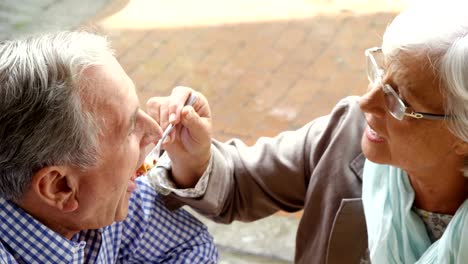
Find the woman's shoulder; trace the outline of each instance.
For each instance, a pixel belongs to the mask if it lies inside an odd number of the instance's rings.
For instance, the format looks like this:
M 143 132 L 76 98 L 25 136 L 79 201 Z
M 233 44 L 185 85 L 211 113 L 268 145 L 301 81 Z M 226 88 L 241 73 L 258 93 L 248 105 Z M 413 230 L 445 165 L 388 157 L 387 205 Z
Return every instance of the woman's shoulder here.
M 365 120 L 364 115 L 362 111 L 359 106 L 359 96 L 349 96 L 340 100 L 332 109 L 330 113 L 324 116 L 317 118 L 306 124 L 306 127 L 315 128 L 322 133 L 330 134 L 330 136 L 335 135 L 339 132 L 339 134 L 354 131 L 359 131 L 363 129 L 365 125 Z
M 355 114 L 357 118 L 361 118 L 363 117 L 363 113 L 359 105 L 359 96 L 348 96 L 343 98 L 336 104 L 332 110 L 332 114 L 335 112 L 347 111 L 349 115 L 350 114 L 354 116 Z
M 326 157 L 323 155 L 330 155 L 330 157 L 337 155 L 342 158 L 346 157 L 350 162 L 362 153 L 361 146 L 361 140 L 366 123 L 364 115 L 359 106 L 359 97 L 355 96 L 349 96 L 339 101 L 333 108 L 329 114 L 318 118 L 305 125 L 302 129 L 306 130 L 306 144 L 310 146 L 309 149 L 313 149 L 316 157 Z M 317 149 L 323 153 L 317 155 Z M 349 166 L 347 164 L 342 166 Z

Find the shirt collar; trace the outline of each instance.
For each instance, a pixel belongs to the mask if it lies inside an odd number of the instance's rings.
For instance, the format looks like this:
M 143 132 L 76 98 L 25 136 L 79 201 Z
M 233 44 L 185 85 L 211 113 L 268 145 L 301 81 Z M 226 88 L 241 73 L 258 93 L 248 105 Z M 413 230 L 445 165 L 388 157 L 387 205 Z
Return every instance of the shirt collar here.
M 0 198 L 0 239 L 12 255 L 20 256 L 27 262 L 32 262 L 51 263 L 51 262 L 63 263 L 65 259 L 68 262 L 73 259 L 73 255 L 85 246 L 84 243 L 73 242 L 63 237 L 50 229 L 35 219 L 13 203 L 3 198 Z

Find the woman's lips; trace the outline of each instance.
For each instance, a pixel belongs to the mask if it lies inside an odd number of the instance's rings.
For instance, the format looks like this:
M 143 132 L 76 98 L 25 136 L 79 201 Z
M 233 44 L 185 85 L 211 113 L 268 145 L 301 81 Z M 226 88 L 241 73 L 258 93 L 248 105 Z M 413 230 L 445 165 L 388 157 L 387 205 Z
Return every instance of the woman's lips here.
M 368 126 L 366 129 L 365 133 L 367 138 L 369 139 L 369 141 L 376 143 L 381 143 L 385 141 L 385 139 L 381 137 L 380 137 L 378 133 Z

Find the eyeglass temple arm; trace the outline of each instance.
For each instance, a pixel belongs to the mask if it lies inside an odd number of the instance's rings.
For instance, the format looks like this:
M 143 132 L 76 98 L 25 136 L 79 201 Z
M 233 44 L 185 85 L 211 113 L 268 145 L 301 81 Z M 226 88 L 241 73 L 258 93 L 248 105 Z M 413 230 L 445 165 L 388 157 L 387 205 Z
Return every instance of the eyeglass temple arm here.
M 445 115 L 441 115 L 426 113 L 416 112 L 412 112 L 410 113 L 405 113 L 406 116 L 409 116 L 418 119 L 438 120 L 441 120 L 450 118 L 450 116 Z

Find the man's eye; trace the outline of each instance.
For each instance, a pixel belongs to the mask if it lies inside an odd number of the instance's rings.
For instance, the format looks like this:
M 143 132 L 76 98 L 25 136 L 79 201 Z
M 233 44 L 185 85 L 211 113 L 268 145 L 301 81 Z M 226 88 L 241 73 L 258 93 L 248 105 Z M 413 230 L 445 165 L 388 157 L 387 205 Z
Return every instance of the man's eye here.
M 136 128 L 136 124 L 134 121 L 133 124 L 129 130 L 128 135 L 129 136 L 135 132 Z

